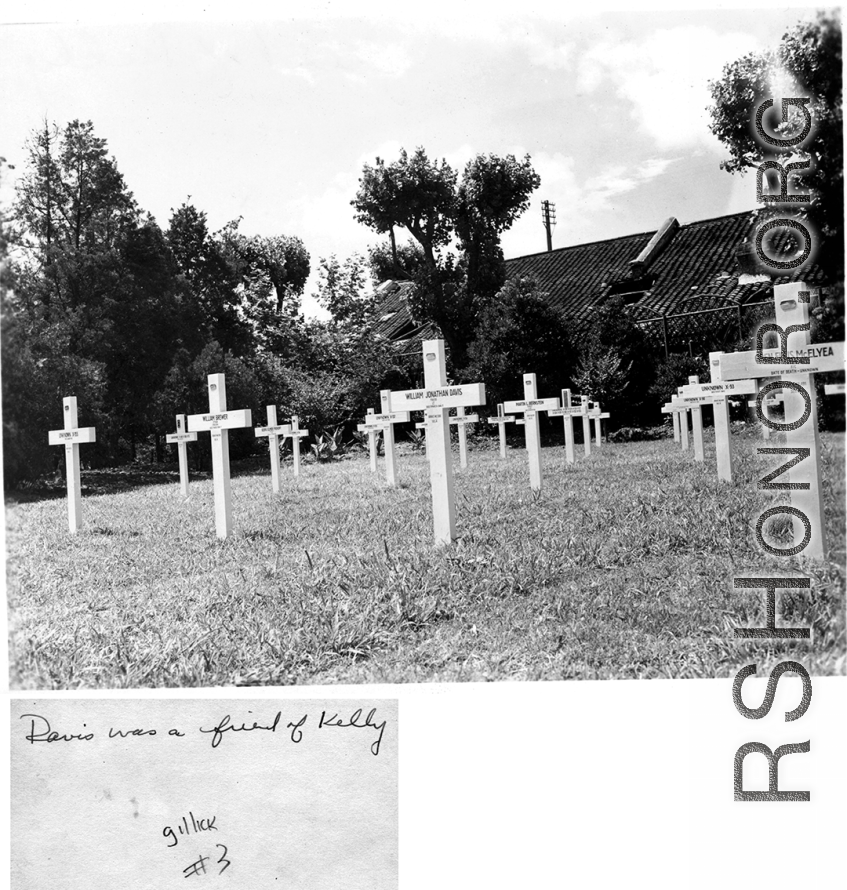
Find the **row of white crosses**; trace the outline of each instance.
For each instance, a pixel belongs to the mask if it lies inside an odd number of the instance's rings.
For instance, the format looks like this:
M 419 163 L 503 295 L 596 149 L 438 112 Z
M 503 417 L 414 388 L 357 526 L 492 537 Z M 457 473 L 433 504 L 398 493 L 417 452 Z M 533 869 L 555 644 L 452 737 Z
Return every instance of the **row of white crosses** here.
M 820 443 L 814 381 L 814 374 L 844 370 L 844 343 L 811 344 L 809 329 L 809 295 L 805 285 L 800 282 L 774 286 L 775 316 L 776 325 L 784 332 L 784 345 L 789 357 L 807 360 L 800 363 L 778 361 L 783 350 L 779 348 L 765 349 L 761 354 L 768 362 L 757 361 L 755 351 L 725 354 L 719 353 L 710 355 L 712 380 L 717 382 L 774 377 L 780 378 L 765 385 L 757 392 L 757 402 L 760 407 L 769 392 L 782 389 L 786 421 L 777 426 L 785 435 L 785 445 L 790 452 L 808 449 L 808 455 L 793 463 L 784 472 L 788 479 L 791 506 L 804 514 L 811 524 L 811 539 L 803 554 L 815 558 L 822 558 L 826 551 L 825 530 L 821 489 Z M 730 439 L 719 444 L 728 454 L 731 463 Z M 795 538 L 800 531 L 798 519 L 792 518 Z M 765 425 L 771 422 L 763 417 Z
M 458 406 L 455 408 L 456 414 L 448 418 L 449 425 L 457 427 L 460 459 L 460 468 L 465 469 L 467 465 L 468 454 L 467 447 L 467 427 L 480 421 L 478 414 L 466 414 L 466 406 Z M 425 430 L 427 425 L 426 420 L 415 424 L 415 429 Z
M 809 359 L 803 363 L 777 361 L 782 353 L 780 348 L 763 349 L 760 355 L 769 361 L 758 360 L 756 351 L 728 353 L 710 352 L 711 384 L 699 384 L 694 377 L 662 410 L 675 416 L 675 435 L 679 431 L 683 449 L 687 449 L 687 410 L 692 410 L 696 450 L 698 439 L 697 415 L 701 404 L 710 403 L 714 408 L 717 467 L 719 479 L 731 482 L 733 467 L 732 443 L 729 425 L 728 398 L 755 394 L 756 400 L 748 403 L 757 407 L 767 439 L 772 426 L 785 433 L 786 449 L 774 449 L 773 453 L 799 453 L 808 448 L 808 456 L 788 465 L 786 470 L 792 507 L 803 513 L 811 524 L 811 538 L 806 555 L 821 558 L 826 550 L 821 492 L 820 447 L 814 381 L 814 374 L 844 370 L 844 343 L 810 344 L 808 293 L 802 283 L 776 285 L 774 291 L 776 325 L 785 333 L 785 349 L 790 357 Z M 785 407 L 785 421 L 776 423 L 767 415 L 765 406 L 780 403 Z M 844 384 L 825 385 L 825 394 L 844 393 Z M 799 423 L 788 418 L 802 418 Z M 700 442 L 702 448 L 702 430 L 700 426 Z M 775 379 L 762 385 L 769 377 Z
M 386 464 L 386 478 L 389 485 L 397 486 L 395 451 L 394 423 L 407 422 L 410 418 L 409 412 L 393 412 L 386 410 L 379 414 L 375 414 L 372 409 L 369 409 L 364 423 L 357 426 L 358 431 L 368 433 L 371 471 L 375 472 L 377 468 L 377 435 L 382 431 Z M 381 401 L 384 408 L 388 405 L 390 390 L 383 390 L 381 394 Z
M 531 489 L 539 491 L 542 484 L 540 438 L 538 412 L 543 410 L 550 416 L 562 416 L 564 420 L 566 458 L 569 463 L 573 463 L 575 459 L 573 420 L 576 415 L 582 417 L 585 456 L 590 455 L 591 445 L 590 420 L 594 420 L 597 446 L 602 445 L 601 421 L 611 415 L 601 411 L 599 405 L 579 396 L 580 404 L 573 405 L 570 389 L 562 390 L 561 402 L 556 398 L 538 398 L 536 374 L 524 374 L 524 400 L 508 401 L 498 406 L 498 416 L 488 422 L 500 424 L 500 455 L 505 458 L 505 437 L 504 424 L 512 419 L 507 412 L 523 412 L 524 418 L 516 423 L 524 425 L 526 447 L 529 463 Z

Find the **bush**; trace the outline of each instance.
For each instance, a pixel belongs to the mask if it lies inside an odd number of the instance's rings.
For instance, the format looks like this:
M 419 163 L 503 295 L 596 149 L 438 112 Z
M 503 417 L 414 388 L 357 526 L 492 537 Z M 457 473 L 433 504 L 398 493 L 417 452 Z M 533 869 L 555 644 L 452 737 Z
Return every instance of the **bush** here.
M 668 427 L 651 427 L 647 428 L 639 427 L 624 427 L 608 434 L 608 441 L 611 443 L 623 443 L 637 441 L 652 441 L 667 438 L 672 434 Z

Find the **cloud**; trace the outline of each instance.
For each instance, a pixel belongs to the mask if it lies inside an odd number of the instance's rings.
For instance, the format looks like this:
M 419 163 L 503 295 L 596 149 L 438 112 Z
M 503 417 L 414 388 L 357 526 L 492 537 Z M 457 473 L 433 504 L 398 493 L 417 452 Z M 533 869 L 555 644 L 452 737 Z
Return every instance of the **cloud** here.
M 393 77 L 399 77 L 406 73 L 411 66 L 413 61 L 411 56 L 406 48 L 397 43 L 388 44 L 382 43 L 360 42 L 356 48 L 354 56 L 381 74 Z
M 720 33 L 708 27 L 686 26 L 657 30 L 640 40 L 607 39 L 595 44 L 580 57 L 577 67 L 577 87 L 592 94 L 606 87 L 629 106 L 629 117 L 640 132 L 650 137 L 658 150 L 665 151 L 698 145 L 716 146 L 716 139 L 708 130 L 709 117 L 706 108 L 710 101 L 707 81 L 719 77 L 724 65 L 760 47 L 753 35 L 736 32 Z
M 316 82 L 315 78 L 310 70 L 302 66 L 298 66 L 293 68 L 285 68 L 274 66 L 274 70 L 280 75 L 284 77 L 291 76 L 301 78 L 313 86 Z

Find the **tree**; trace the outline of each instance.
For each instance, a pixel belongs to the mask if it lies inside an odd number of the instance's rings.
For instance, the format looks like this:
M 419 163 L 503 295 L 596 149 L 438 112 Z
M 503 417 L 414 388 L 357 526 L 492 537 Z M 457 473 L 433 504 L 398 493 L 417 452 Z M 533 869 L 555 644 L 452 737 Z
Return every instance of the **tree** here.
M 93 123 L 74 120 L 60 132 L 56 126 L 47 123 L 30 138 L 28 145 L 29 164 L 17 187 L 16 215 L 28 236 L 24 243 L 31 261 L 44 273 L 39 296 L 48 312 L 54 303 L 66 310 L 86 309 L 79 323 L 90 326 L 98 303 L 113 284 L 117 261 L 116 253 L 127 230 L 138 224 L 139 212 L 114 159 L 108 157 L 105 139 L 94 136 Z
M 416 287 L 408 302 L 416 318 L 437 323 L 449 345 L 455 368 L 464 368 L 479 314 L 505 281 L 505 266 L 498 239 L 528 206 L 530 194 L 541 184 L 528 156 L 521 162 L 510 155 L 503 159 L 493 155 L 479 155 L 465 166 L 461 181 L 446 161 L 431 162 L 421 147 L 411 157 L 402 149 L 398 160 L 388 165 L 378 157 L 375 166 L 365 165 L 355 200 L 356 220 L 390 237 L 394 265 L 398 265 L 394 227 L 405 228 L 420 247 L 424 257 L 413 275 Z M 447 248 L 454 238 L 461 252 L 458 257 Z
M 562 316 L 550 306 L 534 278 L 528 276 L 509 279 L 489 305 L 482 311 L 474 342 L 470 345 L 468 373 L 476 379 L 485 380 L 487 400 L 490 406 L 522 394 L 522 375 L 528 372 L 536 373 L 539 392 L 551 396 L 570 384 L 573 367 L 573 353 L 568 332 Z
M 319 303 L 330 312 L 335 323 L 363 323 L 373 312 L 376 306 L 373 290 L 369 285 L 367 267 L 364 260 L 359 256 L 354 254 L 342 263 L 333 255 L 328 258 L 321 258 L 319 262 L 319 273 L 318 292 L 315 296 Z
M 843 196 L 842 41 L 840 22 L 833 14 L 820 12 L 815 22 L 801 22 L 786 33 L 777 48 L 748 55 L 724 67 L 721 78 L 709 83 L 714 105 L 708 108 L 712 119 L 710 129 L 730 151 L 730 158 L 721 163 L 722 168 L 732 173 L 758 168 L 764 159 L 765 151 L 754 135 L 751 118 L 759 104 L 767 98 L 777 99 L 790 96 L 811 98 L 808 107 L 814 126 L 811 136 L 791 153 L 783 152 L 785 162 L 811 163 L 811 168 L 792 180 L 790 190 L 799 194 L 809 192 L 812 199 L 809 204 L 790 204 L 792 216 L 805 215 L 812 221 L 827 248 L 819 252 L 819 261 L 833 281 L 843 273 L 842 223 L 844 212 Z M 784 136 L 789 135 L 802 119 L 799 108 L 791 108 L 794 113 L 782 127 Z M 758 211 L 761 220 L 778 211 L 771 202 Z
M 613 413 L 614 422 L 622 424 L 637 423 L 649 388 L 655 378 L 654 359 L 644 332 L 631 318 L 622 297 L 616 296 L 607 300 L 598 310 L 589 330 L 583 338 L 580 353 L 582 368 L 580 380 L 590 388 L 584 394 L 595 400 L 601 401 L 601 407 Z M 587 378 L 584 372 L 593 370 L 595 375 L 593 384 L 590 372 Z M 621 376 L 624 372 L 626 380 L 625 396 Z
M 413 280 L 425 261 L 422 248 L 415 242 L 407 242 L 399 245 L 388 242 L 383 242 L 368 248 L 368 263 L 371 275 L 375 284 L 390 280 L 404 281 Z

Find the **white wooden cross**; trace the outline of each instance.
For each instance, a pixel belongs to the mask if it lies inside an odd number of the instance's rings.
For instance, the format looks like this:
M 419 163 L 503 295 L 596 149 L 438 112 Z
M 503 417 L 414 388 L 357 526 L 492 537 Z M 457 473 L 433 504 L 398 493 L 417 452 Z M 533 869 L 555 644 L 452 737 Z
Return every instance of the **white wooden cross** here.
M 769 393 L 766 398 L 763 398 L 761 402 L 761 410 L 762 414 L 765 418 L 770 419 L 770 408 L 780 405 L 784 405 L 785 401 L 782 395 L 775 393 Z M 771 430 L 767 423 L 762 422 L 761 427 L 763 439 L 768 440 L 771 438 Z M 747 402 L 748 407 L 755 409 L 758 403 L 757 397 Z M 760 387 L 757 384 L 754 394 L 758 393 Z
M 370 468 L 371 472 L 376 472 L 377 468 L 377 438 L 379 431 L 375 429 L 367 429 L 366 425 L 373 417 L 375 413 L 373 409 L 369 408 L 366 416 L 364 425 L 356 426 L 359 433 L 367 430 L 368 440 Z
M 572 398 L 582 399 L 581 395 L 573 397 L 570 389 L 562 389 L 561 394 L 561 407 L 555 408 L 548 411 L 548 416 L 563 416 L 566 456 L 567 462 L 573 464 L 575 460 L 575 442 L 573 421 L 574 416 L 583 414 L 582 404 L 574 406 Z
M 189 481 L 187 453 L 187 442 L 192 441 L 197 441 L 197 436 L 196 432 L 186 432 L 186 417 L 183 413 L 176 415 L 176 433 L 166 435 L 166 442 L 177 445 L 180 474 L 181 494 L 187 498 Z
M 590 406 L 590 402 L 586 396 L 574 396 L 580 400 L 579 405 L 582 422 L 583 434 L 584 454 L 586 457 L 590 455 L 591 449 L 590 421 L 588 414 Z
M 389 390 L 385 390 L 380 392 L 383 406 L 383 414 L 374 414 L 370 408 L 363 424 L 358 425 L 357 429 L 361 432 L 367 432 L 375 437 L 381 431 L 383 435 L 386 464 L 386 478 L 389 485 L 396 486 L 397 482 L 395 454 L 395 441 L 393 424 L 409 421 L 410 417 L 409 412 L 391 412 L 384 410 L 388 403 Z M 373 454 L 375 458 L 375 447 Z
M 485 404 L 485 386 L 481 383 L 448 385 L 444 344 L 444 340 L 428 340 L 423 342 L 424 376 L 424 389 L 393 392 L 389 392 L 388 406 L 391 412 L 423 410 L 425 415 L 427 445 L 432 493 L 434 537 L 438 544 L 450 544 L 456 537 L 456 517 L 450 442 L 449 408 Z
M 506 438 L 505 423 L 514 422 L 515 416 L 507 416 L 504 411 L 504 404 L 499 402 L 497 406 L 498 412 L 497 416 L 488 419 L 488 424 L 498 424 L 499 440 L 499 451 L 501 459 L 505 459 L 507 455 L 506 444 Z
M 231 531 L 231 498 L 228 430 L 252 426 L 251 409 L 227 410 L 225 374 L 212 374 L 208 376 L 209 404 L 209 413 L 204 415 L 192 415 L 188 417 L 188 428 L 191 432 L 210 431 L 213 463 L 213 475 L 216 529 L 217 537 L 225 539 Z
M 743 380 L 722 383 L 718 382 L 704 383 L 695 382 L 690 378 L 692 382 L 681 388 L 681 395 L 677 396 L 677 401 L 686 404 L 712 404 L 714 419 L 716 455 L 718 478 L 724 481 L 732 481 L 733 458 L 731 442 L 728 399 L 732 396 L 746 395 L 755 392 L 758 387 L 754 380 Z
M 825 384 L 824 391 L 826 395 L 845 395 L 845 383 L 841 383 Z
M 280 466 L 279 443 L 280 436 L 286 436 L 291 430 L 290 425 L 279 425 L 277 419 L 277 410 L 275 405 L 270 405 L 265 407 L 267 412 L 267 425 L 263 427 L 257 427 L 254 432 L 256 437 L 267 437 L 269 445 L 273 492 L 277 494 L 280 490 Z
M 695 460 L 702 462 L 705 458 L 702 411 L 702 403 L 698 398 L 684 400 L 685 387 L 678 388 L 677 404 L 681 401 L 691 413 L 692 432 Z M 689 386 L 695 386 L 699 384 L 699 378 L 696 374 L 688 377 Z M 685 423 L 687 443 L 687 419 Z
M 460 468 L 467 468 L 467 425 L 475 423 L 479 421 L 479 414 L 474 414 L 466 415 L 464 406 L 459 406 L 455 409 L 457 414 L 449 420 L 450 425 L 458 427 L 458 434 L 460 457 Z
M 48 441 L 50 445 L 64 445 L 66 461 L 66 482 L 68 498 L 68 524 L 70 533 L 76 533 L 81 526 L 81 484 L 79 444 L 96 442 L 96 429 L 92 427 L 78 428 L 77 401 L 75 395 L 63 398 L 63 410 L 64 426 L 62 430 L 48 431 Z
M 587 415 L 594 421 L 595 431 L 595 438 L 597 447 L 600 448 L 602 440 L 601 427 L 602 419 L 608 419 L 611 415 L 607 412 L 602 412 L 598 402 L 594 402 Z
M 783 480 L 787 475 L 789 485 L 798 487 L 788 489 L 791 509 L 803 515 L 791 514 L 795 547 L 806 541 L 801 551 L 804 557 L 823 558 L 826 552 L 825 527 L 821 486 L 820 444 L 814 382 L 814 374 L 844 369 L 844 343 L 810 344 L 809 323 L 809 292 L 802 282 L 774 286 L 776 324 L 784 332 L 787 357 L 796 361 L 783 361 L 781 348 L 764 349 L 758 356 L 756 351 L 716 354 L 712 360 L 712 377 L 723 380 L 778 378 L 762 387 L 757 396 L 757 411 L 761 422 L 785 433 L 787 447 L 796 454 L 799 449 L 809 449 L 791 468 L 778 473 L 781 477 L 778 482 L 765 482 L 769 486 L 785 486 Z M 782 389 L 786 414 L 783 422 L 772 421 L 765 417 L 762 405 L 769 392 Z M 768 454 L 770 449 L 758 448 L 759 453 Z
M 661 409 L 661 413 L 666 414 L 670 414 L 672 417 L 674 433 L 674 438 L 675 442 L 680 442 L 681 438 L 680 425 L 680 414 L 684 409 L 678 406 L 676 406 L 671 402 L 666 402 Z
M 524 412 L 524 419 L 525 439 L 530 471 L 530 485 L 532 490 L 540 490 L 542 483 L 540 437 L 538 412 L 559 408 L 559 400 L 555 398 L 540 399 L 537 395 L 536 374 L 526 372 L 523 376 L 524 390 L 524 399 L 515 401 L 506 401 L 503 408 L 507 412 Z
M 284 438 L 292 438 L 293 466 L 294 476 L 299 476 L 300 470 L 300 439 L 309 435 L 309 429 L 301 430 L 299 427 L 299 417 L 293 414 L 290 420 L 290 429 L 284 434 Z
M 679 403 L 678 398 L 682 393 L 682 387 L 679 387 L 676 396 L 672 398 L 672 404 L 683 409 L 679 412 L 680 428 L 681 447 L 684 452 L 690 449 L 689 436 L 688 415 L 689 413 L 687 405 Z

